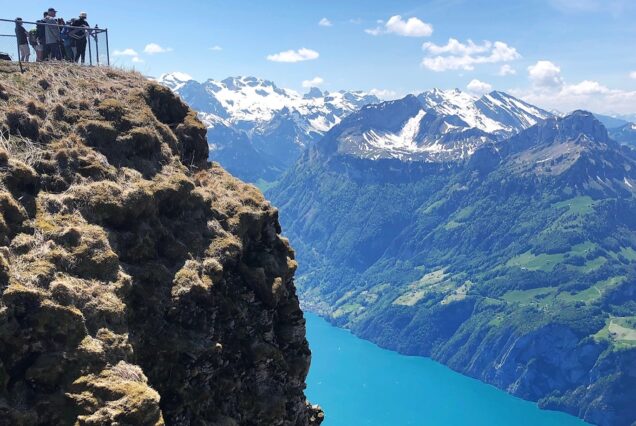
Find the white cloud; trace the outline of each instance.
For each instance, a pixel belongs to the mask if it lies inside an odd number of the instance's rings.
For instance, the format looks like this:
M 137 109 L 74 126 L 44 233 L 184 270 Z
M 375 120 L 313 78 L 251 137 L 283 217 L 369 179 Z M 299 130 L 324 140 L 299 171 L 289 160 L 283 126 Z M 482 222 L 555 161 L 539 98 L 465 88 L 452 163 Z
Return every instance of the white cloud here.
M 439 72 L 450 70 L 473 70 L 477 64 L 509 62 L 520 58 L 521 56 L 516 49 L 501 41 L 490 42 L 485 40 L 482 44 L 477 44 L 470 40 L 464 43 L 450 37 L 446 45 L 439 45 L 429 42 L 423 43 L 422 49 L 431 55 L 424 58 L 422 62 L 422 66 L 433 71 Z
M 636 71 L 632 71 L 631 73 L 630 71 L 629 77 L 633 79 L 636 79 Z
M 133 57 L 138 56 L 138 52 L 131 48 L 127 48 L 123 50 L 115 50 L 113 53 L 114 56 L 128 56 Z
M 447 54 L 456 55 L 474 55 L 480 53 L 488 52 L 492 48 L 492 43 L 485 41 L 482 45 L 478 45 L 469 39 L 466 44 L 460 42 L 456 39 L 450 37 L 446 45 L 437 45 L 431 42 L 425 42 L 422 46 L 423 49 L 429 53 L 435 55 Z
M 209 50 L 214 51 L 222 51 L 223 49 L 222 47 L 218 45 L 215 45 L 211 47 L 210 46 Z
M 475 79 L 474 79 L 469 82 L 467 86 L 466 86 L 468 91 L 472 93 L 481 95 L 482 94 L 488 93 L 492 91 L 492 85 L 488 83 Z
M 267 60 L 275 62 L 280 62 L 293 63 L 302 61 L 313 60 L 317 59 L 319 57 L 319 53 L 313 50 L 305 48 L 302 48 L 297 50 L 290 50 L 282 52 L 276 54 L 272 54 L 267 56 Z
M 561 74 L 561 68 L 549 61 L 545 60 L 541 60 L 528 67 L 529 78 L 534 86 L 541 89 L 553 89 L 562 87 L 564 83 Z
M 515 69 L 511 66 L 507 64 L 505 64 L 501 66 L 498 72 L 498 75 L 501 76 L 515 75 L 516 73 L 516 69 Z
M 374 88 L 369 91 L 369 94 L 373 95 L 380 99 L 385 100 L 393 100 L 399 98 L 400 96 L 396 91 L 385 89 L 378 89 Z
M 323 84 L 324 83 L 324 79 L 320 77 L 317 76 L 310 80 L 305 80 L 301 83 L 303 88 L 308 88 L 317 87 Z
M 158 44 L 154 43 L 150 43 L 146 45 L 144 49 L 144 53 L 149 54 L 157 54 L 169 52 L 173 50 L 172 48 L 167 48 L 163 47 Z
M 512 90 L 511 94 L 518 96 L 530 103 L 549 109 L 564 111 L 571 111 L 577 109 L 584 109 L 594 112 L 608 114 L 632 114 L 636 109 L 636 91 L 630 91 L 610 88 L 597 81 L 589 80 L 584 80 L 575 84 L 568 84 L 561 75 L 561 68 L 552 62 L 543 60 L 529 67 L 528 74 L 532 87 L 526 90 Z
M 421 20 L 419 18 L 413 17 L 403 20 L 400 15 L 396 15 L 389 18 L 388 22 L 378 21 L 381 26 L 371 29 L 364 30 L 369 34 L 376 36 L 384 34 L 394 34 L 407 37 L 428 37 L 433 33 L 433 29 L 432 25 Z
M 144 60 L 138 57 L 139 56 L 135 56 L 131 58 L 132 62 L 137 63 L 144 63 Z
M 607 87 L 602 85 L 596 81 L 585 80 L 577 84 L 569 85 L 565 85 L 562 89 L 562 94 L 579 96 L 583 95 L 606 94 L 611 91 Z
M 321 19 L 318 24 L 320 26 L 326 27 L 330 27 L 334 25 L 332 23 L 329 19 L 325 17 Z
M 570 111 L 578 109 L 583 109 L 598 113 L 611 115 L 614 114 L 633 114 L 636 109 L 636 91 L 627 91 L 615 89 L 610 89 L 594 81 L 592 87 L 597 84 L 604 89 L 588 91 L 580 88 L 581 83 L 570 86 L 565 86 L 562 88 L 551 92 L 543 90 L 518 90 L 510 91 L 513 95 L 517 96 L 532 104 L 548 109 L 552 109 L 562 111 Z M 586 82 L 585 86 L 589 86 Z

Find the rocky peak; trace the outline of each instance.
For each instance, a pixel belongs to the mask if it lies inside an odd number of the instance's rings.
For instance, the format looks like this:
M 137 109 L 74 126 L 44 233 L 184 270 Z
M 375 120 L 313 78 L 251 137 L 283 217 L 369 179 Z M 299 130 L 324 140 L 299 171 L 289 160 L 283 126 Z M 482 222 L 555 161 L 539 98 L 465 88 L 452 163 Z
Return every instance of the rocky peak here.
M 296 265 L 290 244 L 279 235 L 278 213 L 253 186 L 246 185 L 207 161 L 206 129 L 188 107 L 168 89 L 132 73 L 60 64 L 55 67 L 28 65 L 24 74 L 11 64 L 0 64 L 0 74 L 10 76 L 0 84 L 0 205 L 0 416 L 2 424 L 228 424 L 313 425 L 322 422 L 321 410 L 307 403 L 303 390 L 310 361 L 303 314 L 300 310 L 293 279 Z
M 316 87 L 312 87 L 309 91 L 309 92 L 304 95 L 304 99 L 311 99 L 320 98 L 324 96 L 325 96 L 322 91 L 318 88 Z
M 577 110 L 568 115 L 563 118 L 556 121 L 556 129 L 559 134 L 559 139 L 577 139 L 583 137 L 590 141 L 598 143 L 607 143 L 609 140 L 607 129 L 603 125 L 592 113 L 581 110 Z

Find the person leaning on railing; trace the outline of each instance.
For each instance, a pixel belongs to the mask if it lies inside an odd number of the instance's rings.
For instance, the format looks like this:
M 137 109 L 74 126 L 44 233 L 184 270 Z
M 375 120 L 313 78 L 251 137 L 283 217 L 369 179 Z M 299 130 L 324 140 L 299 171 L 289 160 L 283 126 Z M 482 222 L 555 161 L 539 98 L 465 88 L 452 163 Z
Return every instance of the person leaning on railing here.
M 57 11 L 53 8 L 48 8 L 48 15 L 44 20 L 47 25 L 45 25 L 45 43 L 46 41 L 44 57 L 46 61 L 53 59 L 60 60 L 62 59 L 61 44 L 61 37 L 59 25 L 56 15 Z
M 28 41 L 31 47 L 32 48 L 33 48 L 36 53 L 36 61 L 40 61 L 41 59 L 41 55 L 42 49 L 38 50 L 39 46 L 38 43 L 37 28 L 32 28 L 28 33 Z
M 70 26 L 78 27 L 78 29 L 74 30 L 69 33 L 70 37 L 75 40 L 75 57 L 74 59 L 77 63 L 81 58 L 81 63 L 84 64 L 85 62 L 85 56 L 87 44 L 87 32 L 84 28 L 88 29 L 90 26 L 86 19 L 87 19 L 87 12 L 81 12 L 78 19 L 73 19 Z
M 74 62 L 75 54 L 75 40 L 70 37 L 70 33 L 71 29 L 69 27 L 72 21 L 66 23 L 63 19 L 59 19 L 59 24 L 62 25 L 61 30 L 61 36 L 63 52 L 64 59 L 71 62 Z
M 28 37 L 28 33 L 23 26 L 23 22 L 22 18 L 16 18 L 15 23 L 15 32 L 19 49 L 19 57 L 20 61 L 25 62 L 29 62 L 30 52 Z
M 36 52 L 36 61 L 39 62 L 43 61 L 45 58 L 46 34 L 46 19 L 48 16 L 48 12 L 43 12 L 43 19 L 36 21 L 36 32 L 37 44 L 35 48 Z

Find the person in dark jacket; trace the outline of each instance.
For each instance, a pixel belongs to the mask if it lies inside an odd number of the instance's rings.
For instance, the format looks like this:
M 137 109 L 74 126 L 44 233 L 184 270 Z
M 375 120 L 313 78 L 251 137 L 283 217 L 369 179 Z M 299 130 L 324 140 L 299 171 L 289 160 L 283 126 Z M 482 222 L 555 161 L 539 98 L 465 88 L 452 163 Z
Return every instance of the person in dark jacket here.
M 70 35 L 71 28 L 68 26 L 72 25 L 73 20 L 66 22 L 62 19 L 60 19 L 58 24 L 62 25 L 61 30 L 62 51 L 64 59 L 73 63 L 75 59 L 75 41 Z
M 81 60 L 81 64 L 85 64 L 85 56 L 87 44 L 88 31 L 86 29 L 90 28 L 90 27 L 87 21 L 87 12 L 81 12 L 78 19 L 74 20 L 74 21 L 71 25 L 79 28 L 71 32 L 70 35 L 75 41 L 75 61 L 77 62 Z
M 29 62 L 30 54 L 30 50 L 28 38 L 28 33 L 23 26 L 23 22 L 22 18 L 16 18 L 15 23 L 16 23 L 15 30 L 17 41 L 19 48 L 19 53 L 20 61 L 25 62 Z
M 37 37 L 37 47 L 35 48 L 36 52 L 36 61 L 40 62 L 44 60 L 44 54 L 46 42 L 46 27 L 45 23 L 48 16 L 48 12 L 43 12 L 43 19 L 37 21 L 36 29 Z

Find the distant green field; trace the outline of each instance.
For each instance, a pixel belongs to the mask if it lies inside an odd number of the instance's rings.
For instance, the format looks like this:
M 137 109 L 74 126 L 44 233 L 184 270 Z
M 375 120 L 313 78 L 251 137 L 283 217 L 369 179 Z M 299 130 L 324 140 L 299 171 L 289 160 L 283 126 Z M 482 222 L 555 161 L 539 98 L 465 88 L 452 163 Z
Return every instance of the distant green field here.
M 589 303 L 601 297 L 603 292 L 623 281 L 626 277 L 614 277 L 598 282 L 591 287 L 578 293 L 572 294 L 565 292 L 560 293 L 557 297 L 561 300 L 571 302 L 584 302 Z
M 509 267 L 515 267 L 525 268 L 529 270 L 541 270 L 547 272 L 551 272 L 555 266 L 563 261 L 565 256 L 563 253 L 551 254 L 544 254 L 534 255 L 529 249 L 528 251 L 509 260 L 505 265 Z
M 556 293 L 557 289 L 550 287 L 543 287 L 527 290 L 515 290 L 507 292 L 503 295 L 502 299 L 510 303 L 518 303 L 522 304 L 535 303 L 552 295 Z
M 636 261 L 636 250 L 630 247 L 623 247 L 621 250 L 620 254 L 630 261 Z
M 606 257 L 600 256 L 591 260 L 587 260 L 585 264 L 580 266 L 568 265 L 569 268 L 584 273 L 589 273 L 599 268 L 604 265 L 607 261 Z
M 451 220 L 446 224 L 444 225 L 444 229 L 449 230 L 451 230 L 459 227 L 463 225 L 462 224 L 453 220 Z
M 613 348 L 618 350 L 636 347 L 636 316 L 629 317 L 612 317 L 608 318 L 605 327 L 593 336 L 598 341 L 604 340 L 610 342 Z
M 582 215 L 593 212 L 594 202 L 591 197 L 587 196 L 581 196 L 555 203 L 553 207 L 560 208 L 568 207 L 569 209 L 568 213 L 578 215 Z
M 585 241 L 587 242 L 582 243 L 572 246 L 570 253 L 574 255 L 579 255 L 584 256 L 589 252 L 596 248 L 597 246 L 598 245 L 590 241 Z
M 340 307 L 333 313 L 333 318 L 337 318 L 344 315 L 349 314 L 356 311 L 361 308 L 361 305 L 357 304 L 358 303 L 354 303 L 352 304 L 346 304 Z

